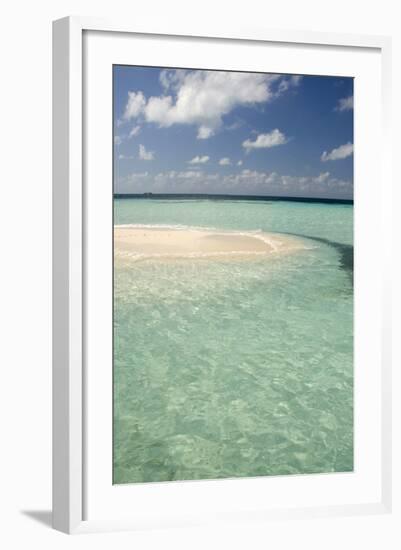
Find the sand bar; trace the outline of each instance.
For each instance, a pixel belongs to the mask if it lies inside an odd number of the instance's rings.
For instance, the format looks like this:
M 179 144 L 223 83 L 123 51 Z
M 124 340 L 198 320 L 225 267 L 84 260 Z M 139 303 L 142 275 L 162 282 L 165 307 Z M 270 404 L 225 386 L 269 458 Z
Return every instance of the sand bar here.
M 114 228 L 114 249 L 116 258 L 137 259 L 210 258 L 251 258 L 256 256 L 288 253 L 305 247 L 302 241 L 290 236 L 259 232 L 235 232 L 211 230 L 192 228 L 179 229 L 165 227 L 117 225 Z

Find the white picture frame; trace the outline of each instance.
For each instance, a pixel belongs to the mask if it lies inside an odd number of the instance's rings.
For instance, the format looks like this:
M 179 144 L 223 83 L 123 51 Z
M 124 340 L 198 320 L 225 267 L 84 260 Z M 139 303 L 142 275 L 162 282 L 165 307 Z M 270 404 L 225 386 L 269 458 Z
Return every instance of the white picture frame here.
M 151 515 L 141 518 L 118 512 L 113 518 L 100 513 L 95 519 L 87 518 L 86 480 L 90 466 L 84 457 L 88 443 L 87 438 L 91 425 L 87 420 L 85 401 L 89 383 L 86 370 L 87 330 L 85 300 L 87 289 L 85 271 L 90 243 L 85 237 L 86 229 L 84 201 L 85 157 L 87 150 L 83 137 L 85 108 L 83 59 L 85 52 L 84 33 L 99 33 L 122 37 L 144 36 L 148 39 L 164 37 L 178 38 L 182 41 L 196 41 L 256 44 L 272 43 L 311 48 L 317 47 L 340 48 L 345 52 L 364 50 L 375 52 L 380 57 L 381 75 L 380 138 L 380 183 L 390 194 L 391 170 L 389 157 L 390 99 L 390 39 L 385 37 L 338 35 L 321 33 L 262 30 L 228 30 L 167 28 L 147 29 L 135 24 L 78 17 L 69 17 L 54 22 L 53 45 L 53 527 L 67 533 L 120 529 L 134 529 L 153 522 Z M 346 515 L 389 512 L 391 508 L 391 393 L 389 257 L 389 245 L 384 245 L 382 259 L 383 269 L 380 275 L 381 308 L 380 362 L 377 366 L 380 382 L 376 384 L 377 402 L 380 406 L 380 456 L 378 462 L 380 469 L 379 498 L 370 499 L 335 501 L 316 506 L 301 500 L 294 506 L 280 505 L 267 511 L 255 504 L 255 511 L 228 510 L 226 515 L 215 514 L 216 521 L 236 518 L 264 520 L 275 517 L 312 517 L 316 515 Z M 202 522 L 202 509 L 180 522 L 180 512 L 163 520 L 157 511 L 154 515 L 154 525 L 188 525 Z M 382 201 L 380 212 L 381 236 L 388 235 L 391 230 L 389 225 L 391 202 Z M 235 490 L 235 485 L 214 487 L 221 492 Z M 206 499 L 214 483 L 207 482 L 203 492 Z M 184 489 L 187 496 L 193 489 L 188 483 Z M 141 497 L 150 489 L 141 486 Z M 315 477 L 315 486 L 323 482 Z M 252 482 L 254 492 L 258 479 Z M 231 480 L 230 484 L 244 482 Z

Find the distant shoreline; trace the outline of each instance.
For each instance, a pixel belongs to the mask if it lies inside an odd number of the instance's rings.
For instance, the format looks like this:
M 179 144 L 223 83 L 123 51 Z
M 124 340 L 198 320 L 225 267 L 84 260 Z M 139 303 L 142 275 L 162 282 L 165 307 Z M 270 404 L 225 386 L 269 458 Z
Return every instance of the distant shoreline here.
M 114 199 L 127 199 L 131 198 L 138 199 L 156 200 L 161 199 L 165 200 L 188 199 L 200 199 L 220 201 L 223 200 L 236 200 L 241 201 L 245 200 L 250 201 L 285 201 L 294 202 L 317 203 L 352 205 L 354 203 L 353 199 L 316 198 L 302 197 L 274 196 L 244 195 L 203 194 L 169 194 L 147 193 L 138 194 L 124 193 L 114 193 Z

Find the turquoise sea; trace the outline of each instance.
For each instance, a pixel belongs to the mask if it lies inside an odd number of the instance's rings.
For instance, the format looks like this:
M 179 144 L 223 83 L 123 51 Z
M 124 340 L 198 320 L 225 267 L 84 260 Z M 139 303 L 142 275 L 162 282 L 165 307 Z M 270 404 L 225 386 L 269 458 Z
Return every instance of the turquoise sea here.
M 275 258 L 255 256 L 251 261 L 201 259 L 193 258 L 174 261 L 135 261 L 114 263 L 114 483 L 123 483 L 337 472 L 353 470 L 353 297 L 352 274 L 353 242 L 353 205 L 283 201 L 152 199 L 114 199 L 114 223 L 174 227 L 200 227 L 246 232 L 263 231 L 298 235 L 305 245 L 302 250 Z

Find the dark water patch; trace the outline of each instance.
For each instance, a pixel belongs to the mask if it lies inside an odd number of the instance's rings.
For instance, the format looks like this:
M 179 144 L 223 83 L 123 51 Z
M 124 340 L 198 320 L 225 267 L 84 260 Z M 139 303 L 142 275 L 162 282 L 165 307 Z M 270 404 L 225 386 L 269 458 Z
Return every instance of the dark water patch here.
M 284 232 L 286 234 L 303 238 L 310 240 L 316 241 L 327 245 L 332 247 L 338 252 L 340 259 L 340 268 L 344 270 L 349 274 L 352 285 L 353 283 L 354 254 L 354 249 L 353 245 L 350 245 L 333 241 L 329 239 L 318 237 L 303 234 Z
M 114 193 L 114 199 L 125 199 L 170 200 L 196 200 L 219 201 L 251 201 L 253 202 L 262 201 L 260 202 L 285 201 L 307 203 L 320 203 L 346 205 L 353 205 L 353 199 L 345 199 L 318 197 L 277 196 L 243 195 L 204 194 L 179 194 L 171 193 L 167 194 L 153 193 L 133 194 L 135 193 Z

